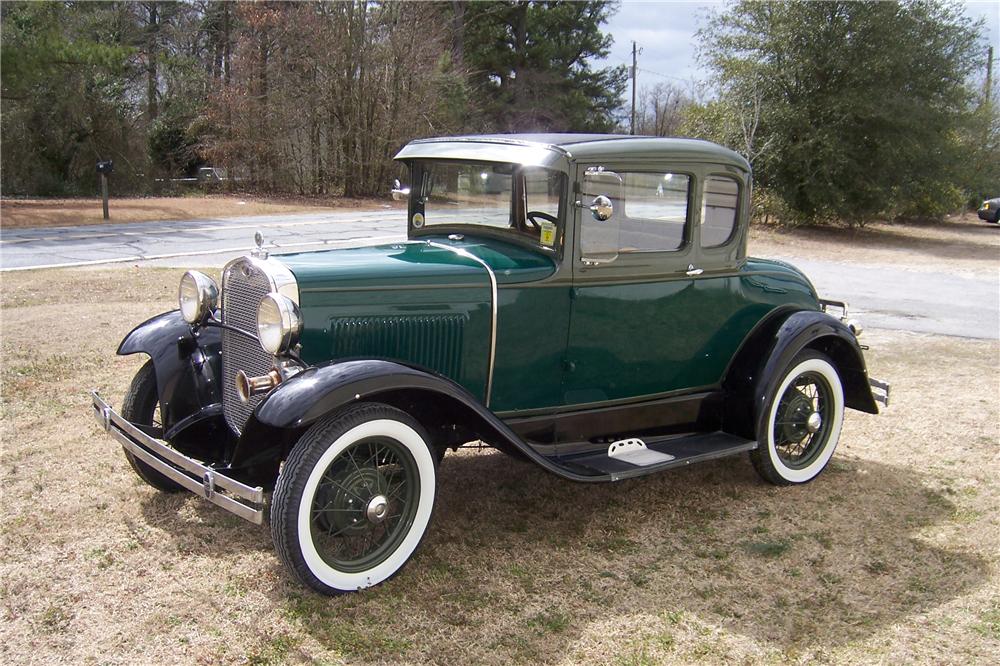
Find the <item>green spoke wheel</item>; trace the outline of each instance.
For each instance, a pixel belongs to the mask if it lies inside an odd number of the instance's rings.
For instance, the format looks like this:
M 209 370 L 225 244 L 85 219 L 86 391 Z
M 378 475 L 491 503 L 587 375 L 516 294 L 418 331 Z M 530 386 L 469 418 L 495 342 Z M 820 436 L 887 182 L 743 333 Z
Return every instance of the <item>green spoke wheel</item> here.
M 828 357 L 814 350 L 805 350 L 793 359 L 773 389 L 758 427 L 758 448 L 750 454 L 755 467 L 763 478 L 773 483 L 781 485 L 809 482 L 825 468 L 837 445 L 844 414 L 844 396 L 842 384 L 836 369 Z
M 312 538 L 325 562 L 337 569 L 350 572 L 363 571 L 380 563 L 398 547 L 415 515 L 419 493 L 419 476 L 413 456 L 396 441 L 380 438 L 373 438 L 356 442 L 338 456 L 324 473 L 311 506 L 311 530 Z
M 822 374 L 815 372 L 806 372 L 796 377 L 781 397 L 778 406 L 773 435 L 778 455 L 784 464 L 793 469 L 801 469 L 809 465 L 823 449 L 830 434 L 828 409 L 832 402 L 830 385 Z
M 290 572 L 305 584 L 327 595 L 351 591 L 377 584 L 396 574 L 416 550 L 429 524 L 435 498 L 437 457 L 422 426 L 407 414 L 384 404 L 354 405 L 313 425 L 295 446 L 280 472 L 272 501 L 271 518 L 272 535 L 279 555 Z

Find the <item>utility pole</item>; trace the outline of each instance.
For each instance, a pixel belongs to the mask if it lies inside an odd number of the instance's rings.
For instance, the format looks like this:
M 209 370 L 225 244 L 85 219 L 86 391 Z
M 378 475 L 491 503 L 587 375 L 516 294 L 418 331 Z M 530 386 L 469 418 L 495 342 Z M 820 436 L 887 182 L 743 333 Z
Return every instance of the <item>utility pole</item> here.
M 992 44 L 988 48 L 987 69 L 985 91 L 987 104 L 992 103 L 992 91 L 991 87 L 992 81 L 992 65 L 994 57 L 994 50 Z
M 630 135 L 635 135 L 636 94 L 637 57 L 637 51 L 636 42 L 633 40 L 632 59 L 632 66 L 631 70 L 632 86 L 631 112 Z

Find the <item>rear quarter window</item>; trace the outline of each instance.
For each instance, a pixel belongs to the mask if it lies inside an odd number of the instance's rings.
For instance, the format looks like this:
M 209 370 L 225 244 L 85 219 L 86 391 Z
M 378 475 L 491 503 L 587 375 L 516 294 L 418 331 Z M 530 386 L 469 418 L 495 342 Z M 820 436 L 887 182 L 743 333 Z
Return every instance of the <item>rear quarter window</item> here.
M 704 195 L 702 205 L 702 220 L 700 232 L 701 246 L 707 248 L 717 247 L 727 244 L 734 234 L 738 216 L 740 185 L 735 179 L 725 176 L 710 176 L 705 180 Z

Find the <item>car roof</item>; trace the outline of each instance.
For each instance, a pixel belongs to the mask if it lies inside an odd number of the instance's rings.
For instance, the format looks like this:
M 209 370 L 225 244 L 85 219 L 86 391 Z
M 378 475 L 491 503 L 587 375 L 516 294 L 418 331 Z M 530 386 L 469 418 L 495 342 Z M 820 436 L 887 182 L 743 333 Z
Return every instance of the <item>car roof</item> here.
M 543 149 L 557 152 L 574 161 L 583 161 L 616 157 L 641 158 L 671 158 L 730 164 L 746 171 L 750 170 L 748 162 L 738 153 L 717 144 L 699 139 L 624 135 L 617 134 L 551 133 L 526 133 L 522 134 L 489 134 L 426 138 L 412 141 L 396 157 L 400 159 L 437 156 L 436 144 L 463 144 L 467 146 L 478 143 L 477 148 L 484 148 L 488 145 Z M 453 150 L 441 150 L 441 157 L 449 157 Z

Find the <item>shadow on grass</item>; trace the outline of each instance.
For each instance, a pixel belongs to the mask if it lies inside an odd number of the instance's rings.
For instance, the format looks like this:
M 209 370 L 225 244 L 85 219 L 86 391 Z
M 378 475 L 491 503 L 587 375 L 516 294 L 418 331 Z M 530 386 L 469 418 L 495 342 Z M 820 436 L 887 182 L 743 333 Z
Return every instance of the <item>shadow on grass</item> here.
M 202 552 L 220 548 L 251 549 L 274 558 L 266 579 L 280 581 L 266 592 L 293 625 L 346 659 L 491 662 L 560 660 L 612 626 L 635 625 L 607 639 L 612 647 L 603 655 L 599 642 L 584 658 L 627 661 L 628 647 L 652 640 L 669 650 L 689 649 L 691 640 L 702 642 L 702 652 L 678 652 L 675 657 L 722 656 L 714 628 L 752 640 L 758 650 L 799 653 L 833 647 L 865 638 L 884 627 L 952 600 L 985 581 L 988 565 L 984 559 L 939 548 L 919 538 L 919 530 L 952 517 L 955 507 L 944 497 L 923 487 L 921 476 L 907 470 L 867 461 L 837 459 L 819 479 L 804 487 L 776 488 L 759 481 L 745 456 L 615 484 L 573 484 L 500 453 L 447 455 L 440 471 L 436 513 L 421 549 L 397 578 L 370 590 L 329 599 L 302 588 L 285 577 L 277 557 L 262 553 L 272 549 L 266 529 L 253 528 L 202 502 L 195 509 L 201 521 L 215 527 L 223 542 L 185 533 L 183 547 Z M 145 514 L 169 531 L 161 503 L 178 501 L 161 495 L 148 500 Z

